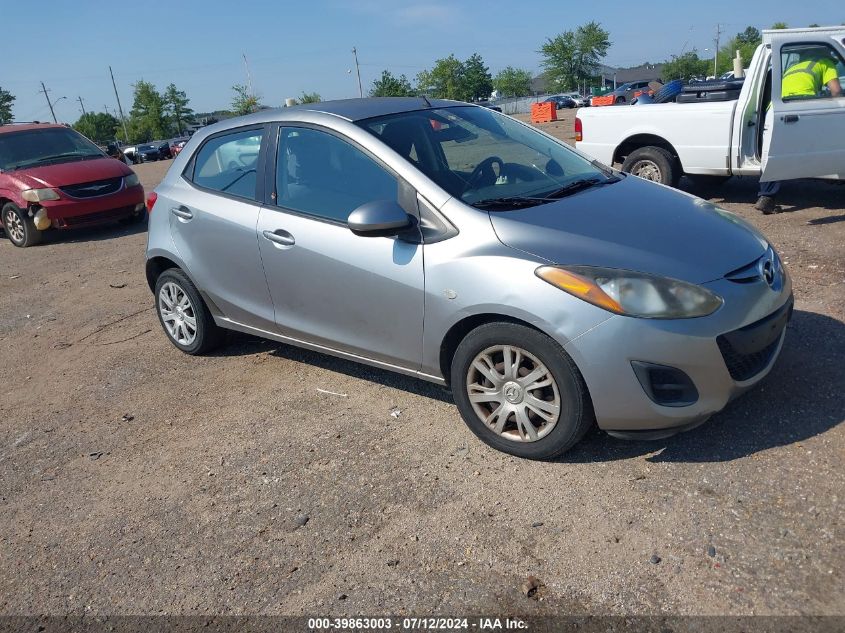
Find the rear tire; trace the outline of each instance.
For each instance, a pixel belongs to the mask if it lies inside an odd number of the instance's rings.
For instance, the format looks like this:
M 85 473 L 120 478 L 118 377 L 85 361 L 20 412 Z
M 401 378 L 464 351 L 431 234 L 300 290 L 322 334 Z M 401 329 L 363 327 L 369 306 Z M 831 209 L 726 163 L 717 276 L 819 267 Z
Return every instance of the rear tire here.
M 490 323 L 478 327 L 467 335 L 458 346 L 451 365 L 451 385 L 455 401 L 466 424 L 477 437 L 493 448 L 522 458 L 548 460 L 563 454 L 579 441 L 594 423 L 594 416 L 587 388 L 577 368 L 561 346 L 547 335 L 525 326 L 512 323 Z
M 169 340 L 180 350 L 190 355 L 200 355 L 210 352 L 222 343 L 225 332 L 215 322 L 199 292 L 184 272 L 177 268 L 166 269 L 158 278 L 155 287 L 155 305 L 159 320 Z
M 637 149 L 627 156 L 622 166 L 622 171 L 651 181 L 658 182 L 675 188 L 682 174 L 679 163 L 673 155 L 663 148 L 654 146 L 648 146 Z
M 33 246 L 41 242 L 43 236 L 43 232 L 35 227 L 33 219 L 29 217 L 25 211 L 12 202 L 7 202 L 0 211 L 0 216 L 5 234 L 13 245 L 22 248 Z

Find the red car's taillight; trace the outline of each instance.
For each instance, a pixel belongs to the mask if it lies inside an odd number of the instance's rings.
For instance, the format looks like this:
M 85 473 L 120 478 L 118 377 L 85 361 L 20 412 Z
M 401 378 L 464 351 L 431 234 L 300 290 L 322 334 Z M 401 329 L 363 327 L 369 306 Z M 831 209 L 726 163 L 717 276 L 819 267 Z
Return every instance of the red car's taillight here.
M 575 141 L 580 143 L 583 139 L 583 134 L 582 123 L 580 118 L 576 117 L 574 125 L 575 133 Z
M 146 205 L 148 213 L 151 213 L 156 202 L 157 198 L 157 193 L 153 191 L 148 194 L 146 201 Z

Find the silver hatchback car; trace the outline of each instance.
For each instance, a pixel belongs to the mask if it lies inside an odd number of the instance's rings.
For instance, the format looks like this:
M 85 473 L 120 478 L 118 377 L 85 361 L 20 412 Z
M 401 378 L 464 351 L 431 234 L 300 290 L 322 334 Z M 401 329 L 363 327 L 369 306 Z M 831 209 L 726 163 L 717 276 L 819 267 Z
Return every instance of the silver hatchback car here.
M 568 450 L 594 423 L 614 436 L 661 437 L 698 425 L 768 374 L 781 349 L 792 306 L 791 282 L 775 251 L 761 234 L 736 216 L 695 197 L 612 170 L 530 126 L 486 108 L 423 98 L 385 98 L 329 102 L 258 113 L 203 128 L 189 141 L 147 203 L 150 213 L 146 273 L 163 330 L 174 345 L 188 354 L 202 354 L 220 343 L 227 328 L 339 356 L 450 386 L 462 418 L 479 438 L 497 449 L 527 458 L 550 459 Z

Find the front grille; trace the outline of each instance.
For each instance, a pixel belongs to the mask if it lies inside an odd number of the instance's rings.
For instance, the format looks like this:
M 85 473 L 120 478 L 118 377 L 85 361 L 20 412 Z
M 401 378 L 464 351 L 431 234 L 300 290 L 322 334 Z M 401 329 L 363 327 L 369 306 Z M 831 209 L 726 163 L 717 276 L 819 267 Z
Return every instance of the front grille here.
M 788 301 L 779 309 L 760 320 L 742 328 L 717 336 L 717 343 L 727 368 L 732 378 L 737 381 L 748 380 L 765 369 L 772 360 L 780 342 L 784 330 L 792 314 L 793 300 L 790 296 Z
M 747 380 L 759 373 L 768 365 L 779 343 L 779 338 L 774 341 L 764 348 L 754 353 L 744 354 L 737 352 L 728 340 L 723 335 L 717 338 L 717 343 L 731 377 L 737 381 Z
M 135 212 L 135 205 L 130 206 L 77 216 L 65 217 L 60 222 L 66 227 L 76 227 L 91 224 L 93 224 L 126 218 Z
M 61 191 L 70 196 L 77 198 L 92 198 L 111 194 L 120 190 L 123 181 L 122 177 L 108 179 L 60 187 Z

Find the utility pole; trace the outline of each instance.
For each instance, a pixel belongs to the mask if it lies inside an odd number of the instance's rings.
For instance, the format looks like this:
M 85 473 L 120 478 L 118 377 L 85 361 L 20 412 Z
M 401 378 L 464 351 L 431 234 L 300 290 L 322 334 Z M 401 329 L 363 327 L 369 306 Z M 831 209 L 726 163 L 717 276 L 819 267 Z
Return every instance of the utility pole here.
M 58 123 L 54 112 L 52 101 L 49 99 L 48 91 L 45 86 L 43 80 L 41 83 L 42 88 L 41 92 L 44 94 L 48 104 L 54 123 Z
M 78 96 L 78 98 L 81 108 L 83 116 L 87 115 L 86 114 L 86 113 L 83 102 L 81 96 Z
M 720 24 L 716 24 L 716 32 L 714 54 L 714 78 L 716 77 L 717 73 L 718 59 L 718 55 L 720 39 L 721 32 L 722 32 Z
M 125 119 L 119 97 L 111 66 L 109 66 L 109 69 L 114 90 L 121 120 L 124 131 L 125 137 L 126 142 L 129 142 L 128 131 L 127 131 Z
M 242 53 L 243 58 L 248 82 L 248 92 L 250 96 L 253 95 L 252 83 L 250 69 L 249 71 L 248 61 L 245 53 Z
M 359 96 L 363 99 L 363 92 L 360 73 L 360 69 L 358 60 L 357 55 L 357 51 L 356 47 L 353 47 L 352 52 L 354 56 L 356 68 L 357 77 L 359 90 Z

